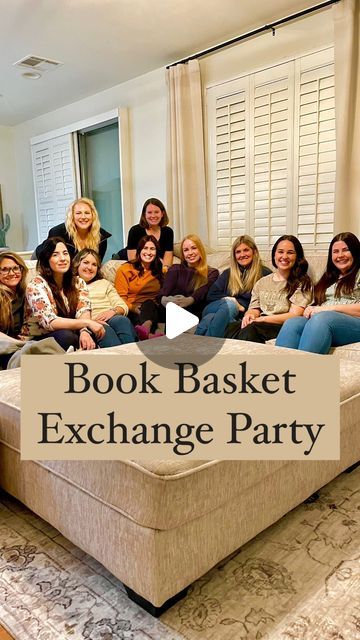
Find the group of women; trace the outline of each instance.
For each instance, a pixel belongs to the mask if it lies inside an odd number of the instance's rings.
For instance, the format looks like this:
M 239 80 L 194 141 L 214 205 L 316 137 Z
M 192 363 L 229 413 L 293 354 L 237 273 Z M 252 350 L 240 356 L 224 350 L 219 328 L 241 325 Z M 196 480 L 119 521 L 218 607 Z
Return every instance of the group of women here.
M 331 347 L 360 341 L 360 242 L 354 234 L 347 232 L 336 235 L 330 243 L 326 271 L 314 286 L 307 272 L 308 266 L 301 243 L 293 235 L 283 235 L 275 243 L 271 252 L 273 271 L 263 266 L 256 244 L 247 234 L 237 238 L 231 248 L 230 267 L 221 274 L 215 269 L 208 266 L 205 249 L 199 237 L 193 234 L 186 236 L 181 243 L 180 264 L 173 264 L 173 234 L 164 205 L 153 197 L 144 203 L 139 223 L 129 230 L 126 260 L 117 271 L 114 286 L 101 276 L 101 263 L 106 251 L 109 233 L 102 229 L 94 203 L 90 199 L 82 198 L 69 205 L 65 223 L 50 230 L 48 238 L 37 248 L 37 274 L 26 286 L 27 268 L 20 256 L 10 250 L 0 253 L 0 337 L 10 340 L 51 337 L 65 350 L 72 348 L 93 349 L 164 336 L 166 306 L 170 301 L 200 317 L 195 334 L 260 342 L 275 338 L 277 345 L 318 353 L 328 353 Z

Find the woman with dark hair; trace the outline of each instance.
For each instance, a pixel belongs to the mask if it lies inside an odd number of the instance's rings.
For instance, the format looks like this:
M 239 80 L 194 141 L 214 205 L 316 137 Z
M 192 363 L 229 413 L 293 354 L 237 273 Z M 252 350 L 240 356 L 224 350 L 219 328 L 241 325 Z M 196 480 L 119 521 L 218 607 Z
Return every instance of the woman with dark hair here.
M 91 314 L 94 320 L 105 323 L 105 336 L 97 342 L 99 347 L 108 347 L 135 342 L 136 338 L 135 332 L 130 320 L 126 317 L 128 313 L 128 308 L 126 304 L 119 295 L 113 285 L 101 275 L 101 260 L 99 254 L 92 249 L 87 248 L 80 251 L 75 257 L 73 261 L 73 272 L 85 281 L 88 289 L 91 306 Z
M 164 307 L 168 302 L 172 302 L 196 315 L 200 318 L 204 308 L 207 294 L 211 286 L 216 280 L 219 274 L 218 270 L 210 267 L 207 264 L 206 253 L 205 248 L 200 238 L 194 234 L 189 234 L 181 241 L 181 263 L 171 266 L 167 272 L 159 297 Z
M 71 346 L 75 348 L 79 346 L 86 350 L 96 348 L 96 339 L 100 339 L 105 335 L 104 325 L 91 319 L 89 296 L 85 281 L 72 273 L 69 251 L 61 237 L 52 237 L 44 241 L 38 258 L 37 269 L 38 273 L 26 287 L 26 302 L 23 335 L 36 339 L 52 336 L 65 351 Z
M 162 264 L 159 255 L 160 251 L 159 244 L 155 237 L 147 234 L 140 239 L 137 247 L 135 260 L 127 262 L 119 267 L 115 277 L 115 288 L 128 307 L 129 311 L 128 316 L 135 326 L 136 333 L 140 340 L 164 335 L 158 326 L 159 322 L 164 322 L 165 315 L 156 300 L 163 280 Z
M 250 236 L 242 235 L 235 239 L 232 245 L 230 256 L 230 268 L 224 270 L 210 289 L 207 296 L 207 305 L 203 311 L 202 318 L 194 334 L 223 338 L 229 323 L 242 318 L 248 307 L 250 302 L 252 289 L 257 281 L 262 277 L 271 273 L 271 270 L 263 266 L 258 249 L 254 241 Z
M 288 320 L 282 328 L 277 338 L 276 345 L 316 353 L 327 354 L 332 346 L 340 346 L 360 341 L 360 243 L 358 238 L 350 232 L 344 232 L 336 235 L 332 240 L 329 247 L 326 270 L 314 288 L 314 304 L 305 308 L 304 317 Z
M 303 248 L 297 237 L 290 235 L 283 235 L 275 243 L 272 249 L 272 263 L 275 269 L 273 273 L 258 280 L 253 289 L 250 305 L 241 322 L 231 323 L 228 328 L 225 337 L 262 343 L 277 336 L 283 323 L 292 316 L 302 316 L 305 308 L 312 300 L 312 284 L 307 272 L 308 264 L 304 256 Z
M 127 258 L 130 262 L 136 258 L 136 250 L 141 237 L 152 236 L 159 242 L 159 255 L 165 268 L 171 266 L 173 261 L 173 243 L 174 245 L 173 230 L 168 226 L 169 220 L 165 207 L 159 199 L 155 198 L 149 198 L 143 205 L 141 216 L 138 224 L 130 228 L 128 235 L 127 248 Z

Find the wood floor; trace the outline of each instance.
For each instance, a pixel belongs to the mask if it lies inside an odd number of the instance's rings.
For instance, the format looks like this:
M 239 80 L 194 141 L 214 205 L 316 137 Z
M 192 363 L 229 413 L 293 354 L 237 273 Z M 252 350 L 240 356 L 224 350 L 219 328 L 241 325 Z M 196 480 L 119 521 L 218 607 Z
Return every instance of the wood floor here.
M 0 640 L 14 640 L 12 636 L 0 625 Z

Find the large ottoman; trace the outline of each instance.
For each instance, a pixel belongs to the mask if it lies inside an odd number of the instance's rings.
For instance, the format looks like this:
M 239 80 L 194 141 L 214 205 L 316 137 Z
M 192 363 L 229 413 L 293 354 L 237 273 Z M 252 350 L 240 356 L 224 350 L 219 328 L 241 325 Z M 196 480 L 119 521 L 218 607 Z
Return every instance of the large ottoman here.
M 222 559 L 279 518 L 360 458 L 359 416 L 360 412 L 360 374 L 357 361 L 340 360 L 341 380 L 341 458 L 337 461 L 197 461 L 186 460 L 141 462 L 137 461 L 20 461 L 20 370 L 0 372 L 0 485 L 59 530 L 74 543 L 96 558 L 125 584 L 130 595 L 155 615 L 160 613 L 193 581 Z M 276 357 L 281 350 L 268 345 L 264 346 L 225 340 L 221 353 L 273 353 Z M 194 349 L 200 339 L 203 348 L 208 339 L 195 336 L 183 336 L 185 349 Z M 122 358 L 137 349 L 136 345 L 124 345 L 114 350 Z

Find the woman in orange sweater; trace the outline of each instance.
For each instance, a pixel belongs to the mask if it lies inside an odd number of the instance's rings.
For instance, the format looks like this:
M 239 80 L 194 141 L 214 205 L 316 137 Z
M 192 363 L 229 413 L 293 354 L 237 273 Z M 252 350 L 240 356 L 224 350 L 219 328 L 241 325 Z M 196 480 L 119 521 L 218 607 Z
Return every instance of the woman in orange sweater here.
M 148 338 L 158 337 L 163 334 L 158 327 L 158 323 L 166 321 L 163 309 L 156 301 L 163 279 L 162 265 L 159 255 L 160 249 L 158 241 L 152 236 L 147 235 L 140 239 L 136 252 L 136 257 L 134 261 L 124 263 L 118 270 L 115 277 L 115 287 L 121 297 L 129 308 L 128 316 L 135 326 L 135 330 L 140 340 L 144 340 Z

